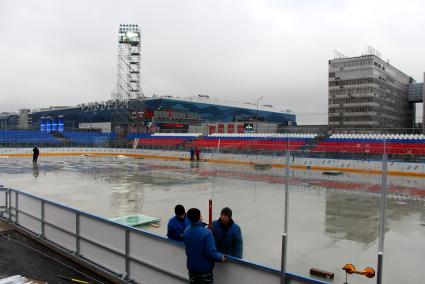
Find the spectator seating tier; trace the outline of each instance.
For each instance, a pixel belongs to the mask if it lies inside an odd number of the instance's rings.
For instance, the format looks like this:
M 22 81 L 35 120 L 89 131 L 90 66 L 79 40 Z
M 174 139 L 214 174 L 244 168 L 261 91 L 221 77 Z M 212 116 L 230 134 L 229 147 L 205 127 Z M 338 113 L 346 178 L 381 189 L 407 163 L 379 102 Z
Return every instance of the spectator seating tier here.
M 104 132 L 89 132 L 69 131 L 65 131 L 61 134 L 72 143 L 83 146 L 106 146 L 110 140 L 114 139 L 116 135 L 112 132 L 102 133 Z
M 375 134 L 335 134 L 318 144 L 313 150 L 315 152 L 342 153 L 359 153 L 382 154 L 384 153 L 406 155 L 404 154 L 417 155 L 425 155 L 425 136 L 421 135 L 388 134 L 385 135 Z
M 25 130 L 5 130 L 0 132 L 0 144 L 5 145 L 17 145 L 38 146 L 43 145 L 56 146 L 62 143 L 56 138 L 45 132 Z

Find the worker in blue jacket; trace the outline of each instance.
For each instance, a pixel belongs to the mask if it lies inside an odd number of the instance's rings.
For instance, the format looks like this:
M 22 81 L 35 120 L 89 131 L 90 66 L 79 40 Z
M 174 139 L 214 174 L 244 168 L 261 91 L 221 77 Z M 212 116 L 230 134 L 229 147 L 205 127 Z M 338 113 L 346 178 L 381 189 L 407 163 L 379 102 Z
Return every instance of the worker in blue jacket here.
M 219 251 L 225 254 L 239 258 L 243 258 L 243 243 L 241 230 L 239 226 L 233 221 L 232 216 L 232 211 L 229 207 L 224 207 L 221 212 L 220 217 L 218 220 L 212 222 L 212 230 L 214 237 L 216 246 Z
M 189 226 L 190 224 L 189 220 L 187 219 L 185 209 L 182 205 L 179 204 L 175 206 L 175 216 L 170 219 L 168 223 L 167 230 L 167 235 L 169 239 L 172 239 L 178 241 L 183 241 L 183 235 L 185 228 Z
M 201 222 L 201 215 L 199 209 L 195 208 L 192 208 L 187 211 L 187 216 L 191 223 L 191 225 L 185 229 L 184 236 L 184 240 L 187 258 L 187 266 L 189 277 L 189 284 L 213 284 L 213 273 L 214 263 L 217 261 L 224 261 L 225 259 L 224 255 L 218 252 L 215 246 L 214 239 L 212 233 L 205 227 L 205 223 Z

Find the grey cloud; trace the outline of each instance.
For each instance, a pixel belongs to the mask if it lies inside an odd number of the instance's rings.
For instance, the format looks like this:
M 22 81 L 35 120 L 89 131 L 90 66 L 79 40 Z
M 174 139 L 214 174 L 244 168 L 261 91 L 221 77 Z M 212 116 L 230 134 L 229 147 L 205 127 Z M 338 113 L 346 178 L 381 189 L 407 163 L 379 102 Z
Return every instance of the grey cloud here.
M 335 48 L 349 55 L 359 55 L 368 43 L 381 50 L 384 58 L 390 58 L 392 64 L 420 81 L 424 70 L 425 55 L 423 51 L 425 18 L 421 14 L 425 6 L 420 0 L 414 0 L 409 2 L 376 0 L 326 1 L 259 1 L 249 0 L 225 1 L 95 1 L 19 1 L 7 0 L 0 2 L 0 111 L 14 111 L 22 107 L 37 107 L 53 105 L 73 105 L 83 102 L 109 99 L 115 83 L 117 54 L 117 30 L 120 23 L 138 23 L 142 29 L 142 88 L 147 95 L 154 93 L 185 96 L 203 93 L 224 99 L 255 102 L 259 96 L 264 96 L 264 103 L 271 103 L 301 114 L 298 119 L 302 123 L 326 123 L 327 101 L 327 64 Z

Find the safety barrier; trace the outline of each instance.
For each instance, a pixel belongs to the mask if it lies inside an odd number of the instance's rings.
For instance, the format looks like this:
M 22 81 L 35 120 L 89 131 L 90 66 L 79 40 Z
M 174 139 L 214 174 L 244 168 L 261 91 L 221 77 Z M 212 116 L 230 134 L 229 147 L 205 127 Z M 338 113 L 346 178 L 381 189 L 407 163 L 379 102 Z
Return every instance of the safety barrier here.
M 30 194 L 14 189 L 0 188 L 0 217 L 6 220 L 32 235 L 83 261 L 86 261 L 100 269 L 118 278 L 143 284 L 156 283 L 187 283 L 186 258 L 184 248 L 182 244 L 142 230 L 124 226 L 106 219 Z M 274 284 L 281 283 L 280 271 L 247 261 L 229 257 L 227 262 L 217 264 L 214 272 L 216 283 L 253 283 Z M 325 282 L 289 273 L 285 273 L 290 283 L 311 283 L 324 284 Z
M 166 150 L 140 149 L 116 148 L 61 148 L 51 147 L 51 148 L 41 148 L 41 155 L 50 156 L 60 156 L 97 155 L 101 156 L 116 155 L 123 155 L 144 158 L 152 158 L 182 160 L 189 160 L 189 153 L 186 151 Z M 302 169 L 324 171 L 340 171 L 356 173 L 375 174 L 381 174 L 382 160 L 343 159 L 320 157 L 292 157 L 291 164 L 292 169 Z M 210 162 L 219 163 L 248 165 L 263 164 L 267 164 L 278 168 L 285 167 L 284 157 L 280 156 L 224 153 L 219 153 L 215 151 L 205 151 L 201 153 L 201 158 Z M 425 163 L 394 161 L 389 161 L 388 166 L 388 174 L 392 175 L 409 176 L 425 177 Z M 0 148 L 0 156 L 8 156 L 12 157 L 21 156 L 30 156 L 32 153 L 32 148 Z

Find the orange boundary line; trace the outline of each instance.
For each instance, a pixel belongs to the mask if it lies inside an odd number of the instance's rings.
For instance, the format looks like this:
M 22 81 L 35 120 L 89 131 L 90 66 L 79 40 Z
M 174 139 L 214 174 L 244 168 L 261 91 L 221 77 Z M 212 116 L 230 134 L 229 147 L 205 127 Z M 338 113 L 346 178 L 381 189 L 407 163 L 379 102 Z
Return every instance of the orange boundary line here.
M 128 153 L 113 153 L 107 152 L 103 153 L 95 152 L 65 152 L 61 153 L 55 152 L 57 153 L 43 153 L 39 156 L 79 156 L 83 155 L 104 156 L 118 156 L 120 155 L 138 158 L 158 159 L 169 160 L 182 160 L 189 161 L 189 158 L 183 158 L 170 156 L 150 155 L 146 154 Z M 336 171 L 356 173 L 365 174 L 375 174 L 377 175 L 382 173 L 381 170 L 350 168 L 329 167 L 325 166 L 319 166 L 291 165 L 290 167 L 293 169 L 305 170 L 326 171 Z M 254 165 L 256 163 L 248 161 L 226 160 L 214 159 L 216 160 L 205 160 L 211 163 L 227 164 L 250 165 Z M 406 176 L 425 177 L 425 173 L 411 172 L 405 172 L 401 171 L 389 170 L 388 173 L 389 175 L 398 176 Z M 9 154 L 3 153 L 0 156 L 7 157 L 31 157 L 33 154 L 25 153 L 13 153 Z M 287 166 L 284 164 L 271 164 L 272 167 L 279 168 L 284 168 Z

